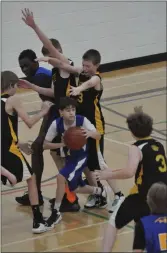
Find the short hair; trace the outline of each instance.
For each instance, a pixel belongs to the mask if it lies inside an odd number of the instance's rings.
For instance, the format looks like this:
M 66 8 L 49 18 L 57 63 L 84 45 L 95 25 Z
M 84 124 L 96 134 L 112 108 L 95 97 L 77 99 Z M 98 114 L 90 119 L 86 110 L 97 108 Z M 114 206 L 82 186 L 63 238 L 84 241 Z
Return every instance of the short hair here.
M 126 121 L 128 125 L 129 130 L 130 130 L 135 137 L 140 138 L 144 138 L 150 136 L 152 132 L 153 128 L 153 121 L 152 117 L 142 111 L 141 107 L 136 107 L 134 110 L 136 111 L 128 116 Z
M 150 188 L 147 195 L 147 202 L 150 208 L 151 212 L 151 213 L 156 214 L 167 214 L 167 185 L 162 182 L 156 182 L 158 183 L 154 183 Z
M 83 56 L 82 59 L 85 60 L 90 61 L 95 65 L 100 64 L 101 60 L 101 56 L 99 52 L 100 51 L 98 51 L 94 49 L 89 49 L 91 50 L 86 51 Z
M 1 73 L 1 92 L 3 93 L 10 88 L 10 87 L 15 85 L 19 80 L 18 76 L 16 74 L 11 71 L 4 71 L 2 72 Z
M 62 97 L 61 99 L 60 97 L 59 108 L 61 110 L 63 110 L 70 106 L 75 107 L 76 109 L 77 105 L 77 101 L 74 99 L 70 97 Z
M 55 48 L 57 49 L 61 49 L 62 51 L 62 48 L 60 42 L 56 39 L 51 38 L 50 40 Z M 44 55 L 48 55 L 49 53 L 48 49 L 43 46 L 41 50 L 41 53 Z
M 20 54 L 18 58 L 19 61 L 25 58 L 27 58 L 31 61 L 34 62 L 35 60 L 36 59 L 37 59 L 36 53 L 32 50 L 30 49 L 26 49 L 28 50 L 23 50 Z

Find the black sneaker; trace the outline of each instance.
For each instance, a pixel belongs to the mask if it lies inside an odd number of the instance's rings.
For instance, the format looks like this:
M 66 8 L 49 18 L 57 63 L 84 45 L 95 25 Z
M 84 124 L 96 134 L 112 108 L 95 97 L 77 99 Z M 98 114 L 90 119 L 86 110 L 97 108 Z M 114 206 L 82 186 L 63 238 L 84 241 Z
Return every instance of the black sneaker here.
M 46 232 L 48 230 L 47 227 L 46 225 L 45 227 L 45 221 L 38 221 L 34 219 L 33 222 L 33 226 L 32 231 L 34 234 L 38 234 Z
M 99 208 L 106 208 L 107 206 L 107 193 L 105 188 L 103 187 L 101 187 L 102 190 L 101 195 L 97 196 L 96 197 L 96 202 L 95 206 Z
M 21 205 L 25 206 L 29 206 L 32 204 L 30 204 L 28 192 L 25 192 L 23 196 L 19 197 L 16 197 L 15 200 Z M 44 203 L 42 195 L 40 195 L 39 198 L 39 204 L 41 207 Z
M 47 228 L 47 230 L 49 230 L 53 229 L 55 225 L 59 223 L 60 220 L 61 222 L 62 217 L 60 213 L 61 212 L 56 211 L 58 210 L 53 209 L 50 217 L 45 221 L 45 225 Z
M 65 212 L 76 212 L 80 211 L 80 206 L 78 202 L 78 198 L 72 203 L 68 201 L 67 197 L 66 199 L 66 194 L 65 194 L 62 201 L 60 208 L 60 212 L 64 213 Z M 53 198 L 49 200 L 50 205 L 51 204 L 50 208 L 52 209 L 54 208 L 55 198 Z

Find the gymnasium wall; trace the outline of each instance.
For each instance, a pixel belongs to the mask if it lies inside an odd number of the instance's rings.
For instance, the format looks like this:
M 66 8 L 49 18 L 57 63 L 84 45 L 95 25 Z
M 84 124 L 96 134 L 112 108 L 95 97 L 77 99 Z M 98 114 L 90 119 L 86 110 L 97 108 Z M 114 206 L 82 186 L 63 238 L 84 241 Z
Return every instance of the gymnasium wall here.
M 74 60 L 75 65 L 81 64 L 81 57 L 84 52 L 91 48 L 95 48 L 101 52 L 102 58 L 102 63 L 106 63 L 118 61 L 155 54 L 166 52 L 166 2 L 82 2 L 78 2 L 6 2 L 2 2 L 2 69 L 9 69 L 15 71 L 17 74 L 22 75 L 18 65 L 17 59 L 20 52 L 25 49 L 31 48 L 40 56 L 41 43 L 37 38 L 34 32 L 23 23 L 21 19 L 21 9 L 25 7 L 31 8 L 34 13 L 36 22 L 49 37 L 58 38 L 62 44 L 65 54 Z

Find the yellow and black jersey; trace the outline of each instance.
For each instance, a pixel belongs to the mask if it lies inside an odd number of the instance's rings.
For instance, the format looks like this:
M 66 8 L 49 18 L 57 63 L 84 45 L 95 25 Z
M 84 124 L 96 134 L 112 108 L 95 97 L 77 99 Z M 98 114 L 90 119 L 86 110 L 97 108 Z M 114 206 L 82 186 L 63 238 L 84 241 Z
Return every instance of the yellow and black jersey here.
M 52 71 L 52 80 L 54 88 L 54 96 L 55 102 L 54 100 L 56 110 L 59 115 L 59 102 L 61 97 L 70 96 L 70 86 L 72 86 L 76 87 L 76 78 L 75 74 L 70 74 L 68 78 L 64 78 L 60 76 L 60 70 L 57 68 L 53 68 Z M 75 65 L 74 64 L 70 59 L 69 61 L 71 66 Z
M 99 132 L 100 134 L 104 134 L 104 128 L 105 122 L 104 124 L 104 119 L 101 108 L 100 104 L 100 100 L 103 92 L 103 87 L 101 82 L 101 84 L 101 89 L 99 90 L 97 90 L 93 87 L 88 89 L 84 91 L 79 95 L 77 99 L 78 103 L 78 109 L 77 113 L 84 116 L 89 119 L 92 124 L 94 124 L 94 125 Z M 84 74 L 84 72 L 83 72 L 79 75 L 78 86 L 82 84 L 84 82 L 88 81 L 91 77 Z M 94 75 L 99 77 L 101 81 L 101 77 L 99 73 L 100 72 L 98 72 Z
M 9 151 L 10 147 L 11 147 L 12 143 L 16 143 L 17 145 L 18 139 L 17 137 L 18 133 L 18 117 L 17 113 L 14 112 L 13 115 L 8 115 L 5 109 L 6 102 L 9 97 L 9 95 L 5 94 L 3 95 L 1 95 L 1 144 L 2 148 Z
M 159 142 L 151 138 L 148 139 L 145 139 L 137 141 L 137 142 L 133 144 L 138 147 L 141 151 L 143 156 L 142 160 L 139 164 L 136 172 L 135 179 L 135 186 L 131 189 L 131 194 L 137 193 L 146 199 L 147 193 L 152 184 L 158 182 L 163 182 L 167 185 L 167 160 L 165 155 L 165 151 L 163 145 Z
M 9 115 L 6 111 L 5 107 L 7 99 L 9 98 L 9 95 L 5 94 L 1 96 L 1 166 L 2 166 L 7 170 L 16 176 L 17 182 L 21 182 L 21 181 L 29 179 L 33 173 L 33 172 L 27 161 L 17 145 L 18 141 L 18 116 L 16 112 L 13 112 L 13 115 Z M 1 180 L 5 185 L 7 181 L 7 178 L 3 176 L 1 176 Z

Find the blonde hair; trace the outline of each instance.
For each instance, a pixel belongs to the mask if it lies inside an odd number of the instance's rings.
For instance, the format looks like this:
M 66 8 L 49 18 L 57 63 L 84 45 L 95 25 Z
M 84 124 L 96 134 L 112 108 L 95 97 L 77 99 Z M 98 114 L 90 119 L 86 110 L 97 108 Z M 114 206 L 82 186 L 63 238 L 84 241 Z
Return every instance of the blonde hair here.
M 150 188 L 147 195 L 147 202 L 150 208 L 152 213 L 157 214 L 167 214 L 167 185 L 162 182 L 156 182 L 158 183 L 154 183 Z

